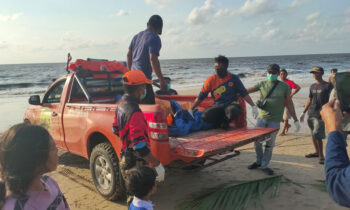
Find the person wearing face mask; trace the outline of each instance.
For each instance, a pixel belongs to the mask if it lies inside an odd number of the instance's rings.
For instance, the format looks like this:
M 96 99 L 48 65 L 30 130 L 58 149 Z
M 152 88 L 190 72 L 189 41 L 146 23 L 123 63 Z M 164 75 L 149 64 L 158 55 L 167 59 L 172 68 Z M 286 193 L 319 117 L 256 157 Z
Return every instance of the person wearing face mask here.
M 167 85 L 167 91 L 158 90 L 155 92 L 157 96 L 158 95 L 178 95 L 177 91 L 171 88 L 171 79 L 168 77 L 164 77 L 164 80 Z M 159 80 L 154 80 L 155 83 L 159 82 Z
M 229 60 L 224 56 L 220 55 L 215 58 L 215 68 L 216 74 L 214 74 L 207 79 L 204 84 L 199 95 L 192 106 L 190 112 L 191 112 L 208 96 L 209 92 L 214 100 L 214 105 L 205 110 L 202 115 L 202 119 L 207 122 L 215 124 L 225 129 L 228 129 L 230 121 L 236 119 L 241 112 L 241 108 L 238 100 L 238 96 L 244 97 L 244 100 L 252 106 L 253 117 L 256 118 L 258 114 L 258 110 L 238 76 L 230 73 L 228 71 Z
M 142 159 L 148 163 L 150 167 L 153 167 L 157 173 L 157 181 L 164 181 L 165 170 L 161 163 L 152 154 L 150 148 L 150 143 L 147 130 L 148 130 L 146 119 L 139 106 L 139 103 L 146 97 L 146 84 L 152 84 L 152 81 L 148 80 L 143 72 L 139 70 L 132 70 L 125 73 L 122 78 L 124 91 L 125 93 L 117 107 L 112 129 L 114 134 L 118 135 L 122 142 L 120 167 L 123 178 L 125 179 L 127 171 L 136 166 L 137 159 Z M 130 203 L 132 196 L 128 195 L 128 203 Z
M 284 111 L 285 105 L 294 120 L 294 123 L 296 127 L 296 132 L 298 132 L 300 128 L 300 124 L 296 116 L 293 103 L 291 97 L 290 90 L 289 86 L 285 83 L 277 80 L 279 75 L 280 69 L 279 65 L 275 64 L 270 64 L 267 70 L 267 81 L 263 81 L 258 83 L 254 87 L 248 88 L 248 93 L 251 93 L 259 91 L 262 98 L 264 102 L 263 106 L 258 107 L 260 108 L 259 117 L 258 116 L 256 127 L 273 128 L 280 128 L 280 123 L 282 119 Z M 264 172 L 269 175 L 273 175 L 274 171 L 268 167 L 272 156 L 273 148 L 275 143 L 277 132 L 275 132 L 267 142 L 266 140 L 265 151 L 263 151 L 263 142 L 255 142 L 256 160 L 254 163 L 248 166 L 248 169 L 256 169 L 261 167 Z

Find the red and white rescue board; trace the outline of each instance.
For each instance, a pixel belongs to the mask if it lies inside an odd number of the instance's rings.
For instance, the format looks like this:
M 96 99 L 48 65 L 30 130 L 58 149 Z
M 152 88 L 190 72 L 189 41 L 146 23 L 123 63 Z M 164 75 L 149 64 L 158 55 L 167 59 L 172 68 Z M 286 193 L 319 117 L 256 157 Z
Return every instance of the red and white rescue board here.
M 229 130 L 225 132 L 221 129 L 216 129 L 205 131 L 190 133 L 189 135 L 182 137 L 170 138 L 171 150 L 179 156 L 191 157 L 195 157 L 199 158 L 213 155 L 222 153 L 248 144 L 257 141 L 263 141 L 268 140 L 273 133 L 278 131 L 274 128 L 241 128 L 243 129 Z

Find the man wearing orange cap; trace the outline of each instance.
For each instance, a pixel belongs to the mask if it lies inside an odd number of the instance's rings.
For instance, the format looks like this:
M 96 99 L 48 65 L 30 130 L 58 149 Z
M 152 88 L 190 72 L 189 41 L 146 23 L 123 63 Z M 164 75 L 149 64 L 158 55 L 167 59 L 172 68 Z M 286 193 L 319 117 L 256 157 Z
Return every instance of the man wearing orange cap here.
M 123 75 L 123 86 L 125 94 L 123 96 L 116 110 L 113 126 L 113 132 L 120 137 L 122 144 L 120 167 L 123 177 L 125 177 L 126 171 L 136 166 L 136 158 L 141 158 L 149 163 L 149 165 L 155 169 L 157 173 L 157 181 L 163 181 L 165 172 L 164 168 L 160 162 L 152 154 L 150 150 L 150 144 L 148 136 L 148 128 L 146 120 L 139 106 L 140 101 L 146 96 L 146 84 L 152 84 L 152 81 L 148 80 L 143 72 L 139 70 L 131 70 Z

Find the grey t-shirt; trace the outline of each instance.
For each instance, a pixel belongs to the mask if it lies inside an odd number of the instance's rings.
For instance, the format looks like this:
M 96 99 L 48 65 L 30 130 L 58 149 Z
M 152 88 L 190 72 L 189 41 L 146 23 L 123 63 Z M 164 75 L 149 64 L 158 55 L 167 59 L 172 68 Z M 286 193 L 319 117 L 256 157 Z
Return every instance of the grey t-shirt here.
M 328 103 L 330 94 L 332 89 L 333 89 L 333 85 L 330 83 L 323 81 L 323 82 L 319 84 L 315 83 L 311 85 L 309 95 L 310 100 L 311 98 L 311 103 L 309 108 L 308 110 L 308 114 L 309 118 L 313 117 L 318 118 L 320 119 L 321 117 L 320 112 L 324 104 Z
M 156 55 L 159 56 L 159 54 L 161 47 L 161 40 L 159 36 L 155 33 L 151 31 L 146 29 L 146 30 L 140 32 L 136 35 L 133 38 L 129 47 L 129 50 L 133 51 L 132 52 L 132 64 L 131 69 L 135 69 L 142 70 L 145 74 L 148 79 L 152 79 L 152 67 L 150 62 L 150 58 L 149 54 L 151 53 Z

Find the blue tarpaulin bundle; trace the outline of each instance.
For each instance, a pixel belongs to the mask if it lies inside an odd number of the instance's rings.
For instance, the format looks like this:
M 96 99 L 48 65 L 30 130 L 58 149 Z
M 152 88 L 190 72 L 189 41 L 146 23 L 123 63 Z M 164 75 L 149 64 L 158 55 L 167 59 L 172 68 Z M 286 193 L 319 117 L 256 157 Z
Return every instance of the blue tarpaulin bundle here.
M 180 137 L 180 136 L 184 136 L 190 132 L 192 131 L 205 130 L 210 129 L 214 127 L 214 124 L 208 123 L 202 120 L 201 116 L 202 114 L 203 113 L 197 110 L 194 110 L 193 114 L 193 118 L 192 116 L 187 110 L 183 110 L 179 104 L 175 101 L 174 100 L 170 100 L 171 107 L 174 114 L 174 125 L 168 127 L 169 136 Z

